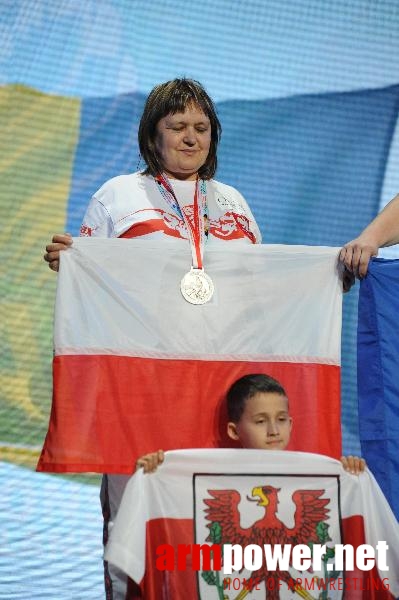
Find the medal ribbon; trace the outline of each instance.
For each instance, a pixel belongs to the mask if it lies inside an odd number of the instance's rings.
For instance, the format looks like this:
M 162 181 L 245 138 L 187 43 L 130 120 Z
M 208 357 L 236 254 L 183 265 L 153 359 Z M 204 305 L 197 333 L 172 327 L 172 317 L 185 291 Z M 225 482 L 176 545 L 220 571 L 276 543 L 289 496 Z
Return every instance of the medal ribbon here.
M 187 207 L 180 207 L 172 187 L 166 176 L 162 174 L 158 174 L 155 178 L 162 196 L 167 202 L 174 212 L 178 214 L 184 221 L 188 232 L 192 257 L 192 266 L 196 269 L 203 269 L 204 231 L 204 218 L 207 209 L 206 188 L 206 182 L 197 178 L 196 182 L 193 206 L 193 220 L 189 218 Z

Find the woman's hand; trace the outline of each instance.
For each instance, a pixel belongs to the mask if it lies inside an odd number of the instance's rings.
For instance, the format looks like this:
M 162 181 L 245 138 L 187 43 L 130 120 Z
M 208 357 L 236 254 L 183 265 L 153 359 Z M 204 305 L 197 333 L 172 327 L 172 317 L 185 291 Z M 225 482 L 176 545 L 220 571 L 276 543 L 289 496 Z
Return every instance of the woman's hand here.
M 350 456 L 342 456 L 340 459 L 344 469 L 352 474 L 357 475 L 365 470 L 366 464 L 365 459 L 355 456 L 348 455 Z
M 49 268 L 57 272 L 59 269 L 59 252 L 65 250 L 72 245 L 72 236 L 68 233 L 64 234 L 55 234 L 52 239 L 52 243 L 48 244 L 46 247 L 46 253 L 43 257 L 45 261 L 49 263 Z
M 362 278 L 366 275 L 369 262 L 372 257 L 377 255 L 379 247 L 372 239 L 361 235 L 357 238 L 347 243 L 340 251 L 339 259 L 343 264 L 346 270 L 353 274 L 355 276 Z
M 138 459 L 136 463 L 136 470 L 143 468 L 144 473 L 150 473 L 155 471 L 159 465 L 163 463 L 164 459 L 164 454 L 163 450 L 159 450 L 156 452 L 147 454 Z

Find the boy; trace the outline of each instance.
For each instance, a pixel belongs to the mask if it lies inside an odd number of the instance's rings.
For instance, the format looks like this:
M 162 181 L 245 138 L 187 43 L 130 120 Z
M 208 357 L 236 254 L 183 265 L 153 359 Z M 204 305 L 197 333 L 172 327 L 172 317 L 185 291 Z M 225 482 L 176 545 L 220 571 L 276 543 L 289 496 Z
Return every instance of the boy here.
M 271 450 L 285 450 L 289 442 L 292 428 L 292 419 L 289 413 L 289 402 L 284 389 L 278 381 L 267 375 L 261 374 L 251 374 L 242 377 L 232 384 L 227 394 L 227 405 L 228 417 L 227 432 L 230 438 L 240 442 L 243 448 Z M 162 450 L 142 456 L 136 463 L 136 468 L 143 468 L 146 473 L 153 472 L 164 459 L 164 454 Z M 365 460 L 354 456 L 340 457 L 344 469 L 355 475 L 365 470 Z

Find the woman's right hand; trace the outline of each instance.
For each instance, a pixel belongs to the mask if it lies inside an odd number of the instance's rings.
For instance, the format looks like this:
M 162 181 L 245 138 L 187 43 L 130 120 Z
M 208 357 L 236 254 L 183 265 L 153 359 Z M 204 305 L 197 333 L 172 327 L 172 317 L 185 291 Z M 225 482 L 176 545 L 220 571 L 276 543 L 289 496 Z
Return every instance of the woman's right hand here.
M 59 270 L 59 252 L 65 250 L 72 245 L 72 236 L 68 233 L 63 234 L 55 234 L 52 239 L 52 243 L 48 244 L 46 247 L 46 253 L 43 257 L 48 264 L 49 268 L 55 271 Z

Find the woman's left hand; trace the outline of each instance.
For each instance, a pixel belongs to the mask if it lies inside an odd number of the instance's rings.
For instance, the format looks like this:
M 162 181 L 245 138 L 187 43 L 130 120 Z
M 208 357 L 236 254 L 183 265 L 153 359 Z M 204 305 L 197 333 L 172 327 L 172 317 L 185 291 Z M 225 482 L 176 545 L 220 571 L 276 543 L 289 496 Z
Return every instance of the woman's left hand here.
M 378 245 L 369 235 L 363 234 L 356 239 L 349 242 L 343 246 L 340 252 L 339 259 L 343 264 L 345 268 L 345 270 L 360 278 L 364 278 L 366 276 L 370 259 L 378 254 Z

